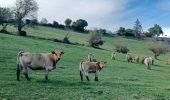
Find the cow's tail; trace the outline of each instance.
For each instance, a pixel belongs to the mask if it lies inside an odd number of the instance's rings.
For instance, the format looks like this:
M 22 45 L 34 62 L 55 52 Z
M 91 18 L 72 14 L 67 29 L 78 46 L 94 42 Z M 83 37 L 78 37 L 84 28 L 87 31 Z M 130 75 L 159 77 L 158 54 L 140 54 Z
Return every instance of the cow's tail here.
M 17 67 L 16 69 L 17 81 L 21 80 L 18 78 L 20 77 L 21 65 L 20 58 L 22 55 L 23 51 L 20 51 L 17 56 Z

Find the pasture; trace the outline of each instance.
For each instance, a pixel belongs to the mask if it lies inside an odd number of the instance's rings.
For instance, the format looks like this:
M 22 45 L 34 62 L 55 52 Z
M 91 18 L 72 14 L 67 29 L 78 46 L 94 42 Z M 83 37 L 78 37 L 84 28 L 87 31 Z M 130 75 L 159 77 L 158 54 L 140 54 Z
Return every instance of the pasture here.
M 55 42 L 49 40 L 31 39 L 33 38 L 2 34 L 0 32 L 0 99 L 19 99 L 24 100 L 37 99 L 44 100 L 48 99 L 63 100 L 110 100 L 108 99 L 117 100 L 137 100 L 135 99 L 144 100 L 170 100 L 170 65 L 165 65 L 165 60 L 170 54 L 159 56 L 160 60 L 156 60 L 154 65 L 150 71 L 146 69 L 145 65 L 136 63 L 127 63 L 126 59 L 124 54 L 116 54 L 116 60 L 114 61 L 110 59 L 110 55 L 114 48 L 114 43 L 118 42 L 122 42 L 126 43 L 131 52 L 136 55 L 142 55 L 149 56 L 153 55 L 147 48 L 148 44 L 152 41 L 150 39 L 144 40 L 145 41 L 118 37 L 103 37 L 105 44 L 99 49 L 90 48 L 85 46 L 81 46 L 66 44 Z M 25 79 L 23 74 L 21 74 L 21 81 L 16 81 L 16 57 L 18 52 L 22 50 L 33 52 L 49 52 L 57 48 L 62 49 L 65 53 L 57 64 L 57 68 L 49 73 L 49 81 L 45 81 L 43 71 L 35 71 L 29 70 L 29 75 L 32 81 L 28 81 Z M 84 82 L 81 82 L 79 74 L 79 64 L 80 60 L 86 59 L 88 53 L 92 53 L 96 54 L 97 60 L 103 60 L 108 61 L 106 65 L 99 74 L 99 81 L 97 82 L 94 81 L 94 74 L 89 74 L 90 82 L 84 79 Z M 64 37 L 67 31 L 45 27 L 38 26 L 37 28 L 27 28 L 28 35 L 33 36 L 48 38 L 56 38 L 60 39 Z M 82 33 L 70 32 L 70 40 L 73 42 L 86 43 L 87 35 Z M 8 29 L 12 32 L 16 33 L 12 26 Z

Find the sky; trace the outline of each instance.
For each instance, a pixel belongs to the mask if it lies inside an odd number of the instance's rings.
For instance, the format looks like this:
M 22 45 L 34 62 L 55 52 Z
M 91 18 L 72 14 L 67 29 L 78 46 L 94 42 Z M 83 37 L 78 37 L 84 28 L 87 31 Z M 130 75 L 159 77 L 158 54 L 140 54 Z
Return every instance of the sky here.
M 133 28 L 134 24 L 137 18 L 141 22 L 144 31 L 147 31 L 147 29 L 154 26 L 154 24 L 157 24 L 161 26 L 163 30 L 166 35 L 170 36 L 170 0 L 36 0 L 39 6 L 38 15 L 38 19 L 41 20 L 42 18 L 46 18 L 49 22 L 53 22 L 54 20 L 60 23 L 64 24 L 64 19 L 68 18 L 72 19 L 74 21 L 78 19 L 85 19 L 88 23 L 88 28 L 104 28 L 112 31 L 116 31 L 119 27 L 132 28 Z M 11 7 L 15 5 L 15 0 L 0 0 L 0 6 L 5 7 Z

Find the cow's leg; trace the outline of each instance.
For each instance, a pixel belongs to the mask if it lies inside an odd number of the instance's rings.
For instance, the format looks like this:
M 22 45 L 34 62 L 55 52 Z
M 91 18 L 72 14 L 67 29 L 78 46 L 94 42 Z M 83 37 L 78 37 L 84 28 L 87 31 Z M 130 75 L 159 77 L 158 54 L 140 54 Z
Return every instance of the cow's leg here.
M 48 80 L 48 76 L 49 70 L 47 68 L 45 71 L 45 80 Z
M 18 63 L 17 66 L 16 73 L 17 77 L 17 81 L 20 81 L 20 70 L 21 72 L 20 65 Z
M 81 70 L 80 73 L 81 81 L 83 81 L 83 74 Z
M 28 75 L 28 67 L 23 67 L 24 74 L 26 79 L 29 81 L 30 79 Z
M 88 72 L 85 72 L 85 74 L 87 81 L 90 81 L 88 76 Z
M 95 76 L 95 81 L 98 81 L 98 73 L 100 72 L 96 71 Z

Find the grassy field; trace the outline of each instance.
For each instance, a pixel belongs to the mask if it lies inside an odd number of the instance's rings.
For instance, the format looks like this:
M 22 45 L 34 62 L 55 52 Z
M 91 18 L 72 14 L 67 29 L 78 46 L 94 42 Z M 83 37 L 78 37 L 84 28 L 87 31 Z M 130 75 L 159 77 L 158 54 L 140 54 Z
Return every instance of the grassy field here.
M 170 100 L 170 66 L 165 64 L 165 60 L 170 54 L 164 55 L 161 56 L 159 61 L 156 61 L 154 67 L 153 65 L 152 70 L 147 70 L 145 66 L 141 64 L 135 63 L 126 63 L 125 55 L 121 54 L 117 54 L 117 57 L 115 61 L 110 60 L 110 54 L 114 47 L 113 44 L 117 42 L 123 42 L 127 44 L 132 53 L 136 55 L 150 56 L 153 54 L 146 49 L 151 40 L 140 41 L 138 40 L 119 37 L 104 37 L 105 43 L 102 47 L 104 50 L 89 48 L 90 47 L 72 45 L 60 43 L 55 42 L 47 40 L 42 40 L 10 35 L 0 33 L 0 95 L 0 99 L 17 99 L 24 100 L 37 99 L 44 100 L 42 99 L 67 100 L 137 100 L 135 99 L 144 100 Z M 62 58 L 57 64 L 57 69 L 50 72 L 49 77 L 49 81 L 44 80 L 44 71 L 35 71 L 29 70 L 29 76 L 31 77 L 31 81 L 27 81 L 22 74 L 21 77 L 21 81 L 16 81 L 16 56 L 19 51 L 23 50 L 33 52 L 48 52 L 56 49 L 57 48 L 62 49 L 65 53 Z M 83 82 L 80 81 L 79 72 L 79 61 L 85 59 L 86 59 L 87 54 L 92 52 L 97 55 L 97 60 L 103 60 L 107 61 L 107 63 L 103 70 L 100 73 L 99 78 L 99 82 L 94 82 L 94 74 L 90 74 L 90 82 L 85 81 Z M 56 38 L 61 39 L 68 33 L 65 31 L 51 28 L 43 27 L 36 28 L 27 28 L 28 35 L 49 38 Z M 70 32 L 70 40 L 73 42 L 86 43 L 87 34 L 85 34 L 74 32 Z M 12 26 L 9 30 L 12 32 L 16 32 Z

